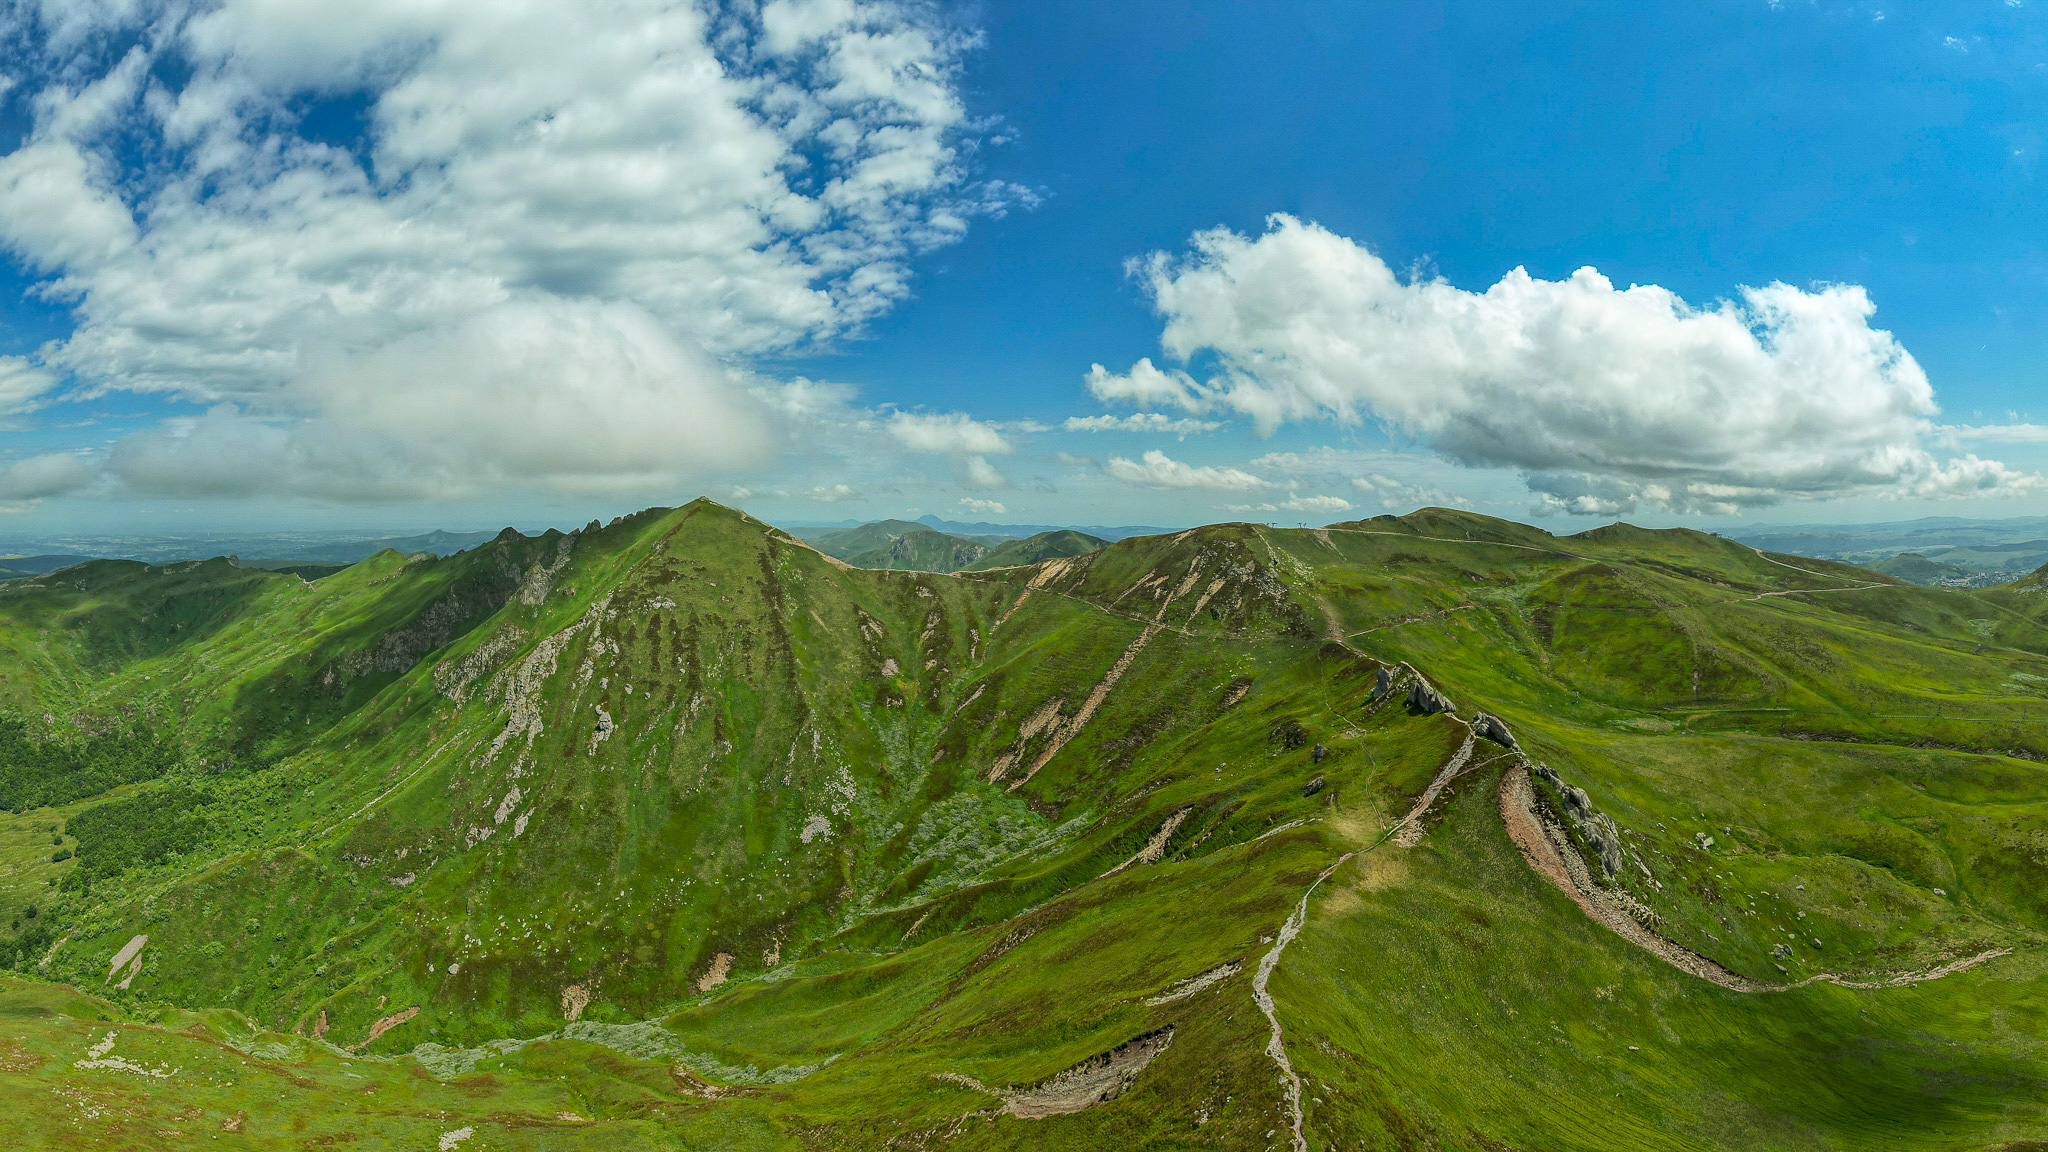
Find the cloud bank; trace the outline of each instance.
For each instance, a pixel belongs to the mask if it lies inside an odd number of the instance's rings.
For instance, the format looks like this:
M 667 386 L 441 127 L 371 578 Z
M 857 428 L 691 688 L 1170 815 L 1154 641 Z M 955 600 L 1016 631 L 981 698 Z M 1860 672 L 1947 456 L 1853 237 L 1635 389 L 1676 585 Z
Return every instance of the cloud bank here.
M 1562 281 L 1542 281 L 1517 268 L 1484 292 L 1465 291 L 1438 279 L 1402 279 L 1370 250 L 1313 224 L 1277 214 L 1257 238 L 1222 229 L 1197 234 L 1184 254 L 1155 253 L 1130 265 L 1164 319 L 1163 350 L 1188 369 L 1157 366 L 1147 357 L 1120 374 L 1094 365 L 1085 383 L 1103 401 L 1243 416 L 1264 433 L 1293 420 L 1376 421 L 1461 465 L 1517 469 L 1546 509 L 1608 515 L 1643 504 L 1672 511 L 1725 513 L 1788 500 L 1871 494 L 1916 497 L 2005 495 L 2036 488 L 2040 480 L 1974 454 L 1937 457 L 1934 392 L 1921 368 L 1888 332 L 1870 327 L 1874 306 L 1856 285 L 1744 287 L 1737 299 L 1697 308 L 1657 285 L 1619 288 L 1589 267 Z
M 89 394 L 113 389 L 161 393 L 212 408 L 114 448 L 109 467 L 125 485 L 165 494 L 292 489 L 344 498 L 453 493 L 506 483 L 569 490 L 670 480 L 762 460 L 774 448 L 779 404 L 747 370 L 758 356 L 822 347 L 859 329 L 906 295 L 911 256 L 959 238 L 971 219 L 1030 196 L 1018 189 L 974 183 L 964 160 L 976 142 L 955 87 L 969 37 L 920 4 L 890 0 L 796 0 L 710 5 L 664 0 L 533 0 L 498 6 L 427 0 L 235 0 L 92 4 L 47 0 L 0 11 L 32 131 L 0 164 L 0 242 L 76 313 L 76 330 L 29 362 L 0 362 L 0 411 L 22 411 L 66 374 Z

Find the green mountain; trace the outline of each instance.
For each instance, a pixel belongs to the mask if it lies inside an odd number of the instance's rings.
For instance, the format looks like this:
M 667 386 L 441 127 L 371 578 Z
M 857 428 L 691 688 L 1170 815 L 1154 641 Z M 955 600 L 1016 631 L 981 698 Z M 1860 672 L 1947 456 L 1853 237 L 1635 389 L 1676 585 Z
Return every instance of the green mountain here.
M 810 543 L 819 550 L 841 559 L 846 559 L 859 554 L 889 547 L 906 534 L 933 531 L 919 522 L 890 519 L 863 524 L 856 527 L 811 538 Z
M 959 574 L 854 568 L 743 514 L 703 500 L 567 534 L 503 535 L 455 556 L 379 554 L 316 582 L 212 561 L 159 566 L 107 561 L 0 585 L 0 916 L 14 975 L 0 980 L 0 1099 L 27 1146 L 282 1148 L 871 1148 L 2018 1149 L 2046 1140 L 2048 937 L 2048 599 L 2039 576 L 1991 589 L 1935 589 L 1687 531 L 1612 527 L 1570 537 L 1442 508 L 1303 531 L 1236 523 L 1124 540 L 1082 555 Z
M 846 555 L 842 558 L 855 567 L 912 571 L 952 572 L 968 566 L 989 554 L 991 550 L 987 544 L 926 529 L 907 531 L 886 544 Z
M 970 570 L 984 570 L 1002 567 L 1036 564 L 1046 560 L 1080 556 L 1106 546 L 1109 541 L 1072 530 L 1055 530 L 1037 534 L 1027 538 L 1007 543 L 988 552 L 963 568 Z
M 1953 579 L 1966 579 L 1977 574 L 1979 570 L 1954 564 L 1935 561 L 1916 553 L 1904 553 L 1869 565 L 1870 570 L 1915 584 L 1932 585 Z

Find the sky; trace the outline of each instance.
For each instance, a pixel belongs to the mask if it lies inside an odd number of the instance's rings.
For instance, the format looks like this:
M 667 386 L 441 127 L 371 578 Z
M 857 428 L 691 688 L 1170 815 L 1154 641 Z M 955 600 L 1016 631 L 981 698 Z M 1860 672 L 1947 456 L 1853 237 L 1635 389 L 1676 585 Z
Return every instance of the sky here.
M 1613 520 L 1698 526 L 2039 515 L 2048 510 L 2048 246 L 2039 192 L 2048 133 L 2048 0 L 1915 6 L 1773 2 L 1611 5 L 1210 3 L 943 5 L 853 0 L 678 4 L 655 0 L 14 0 L 0 19 L 0 534 L 564 525 L 705 494 L 784 524 L 929 514 L 966 521 L 1181 525 L 1228 519 L 1320 524 L 1446 503 L 1568 531 Z

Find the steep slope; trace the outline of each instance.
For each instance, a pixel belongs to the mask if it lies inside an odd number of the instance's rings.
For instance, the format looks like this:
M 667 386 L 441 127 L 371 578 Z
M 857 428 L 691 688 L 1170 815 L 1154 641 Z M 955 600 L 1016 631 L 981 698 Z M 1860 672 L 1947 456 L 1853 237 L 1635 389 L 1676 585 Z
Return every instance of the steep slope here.
M 493 1147 L 918 1147 L 1964 1148 L 2044 1138 L 2041 982 L 2048 630 L 2029 584 L 1971 593 L 1914 586 L 1690 532 L 1613 527 L 1567 537 L 1443 508 L 1295 532 L 1238 523 L 1124 541 L 1082 555 L 958 575 L 852 569 L 740 513 L 704 501 L 437 560 L 382 555 L 314 584 L 225 565 L 115 570 L 0 594 L 24 736 L 85 742 L 135 716 L 175 732 L 186 758 L 105 798 L 0 816 L 0 851 L 45 850 L 60 819 L 76 855 L 36 866 L 57 889 L 12 951 L 23 974 L 78 983 L 105 1001 L 26 982 L 1 990 L 14 1109 L 38 1132 L 177 1147 L 150 1133 L 235 1119 L 249 1141 L 368 1140 L 414 1147 L 467 1130 Z M 208 1052 L 261 1053 L 266 1088 L 237 1091 Z M 93 1092 L 97 1116 L 60 1103 Z

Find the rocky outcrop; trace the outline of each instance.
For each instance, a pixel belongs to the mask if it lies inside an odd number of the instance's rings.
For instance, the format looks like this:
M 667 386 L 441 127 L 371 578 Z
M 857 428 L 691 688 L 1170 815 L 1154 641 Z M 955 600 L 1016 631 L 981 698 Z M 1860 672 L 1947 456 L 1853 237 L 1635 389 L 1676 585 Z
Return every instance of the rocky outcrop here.
M 1382 665 L 1377 672 L 1375 684 L 1370 696 L 1371 701 L 1377 701 L 1388 693 L 1392 686 L 1392 677 L 1389 669 Z
M 1476 734 L 1512 750 L 1518 749 L 1518 743 L 1505 724 L 1498 718 L 1486 713 L 1479 713 L 1473 721 L 1473 729 Z
M 1004 1090 L 989 1087 L 970 1077 L 954 1073 L 940 1073 L 939 1077 L 1003 1099 L 1005 1112 L 1021 1119 L 1036 1119 L 1077 1112 L 1120 1096 L 1148 1064 L 1171 1044 L 1176 1026 L 1170 1025 L 1139 1036 L 1111 1050 L 1084 1061 L 1031 1088 Z
M 1611 879 L 1618 873 L 1625 861 L 1617 827 L 1611 818 L 1598 811 L 1585 790 L 1564 782 L 1556 771 L 1545 764 L 1538 764 L 1533 773 L 1556 789 L 1564 804 L 1565 816 L 1595 852 L 1607 877 Z
M 1408 703 L 1419 712 L 1426 715 L 1457 712 L 1455 704 L 1437 690 L 1424 679 L 1418 675 L 1412 683 L 1408 693 Z

